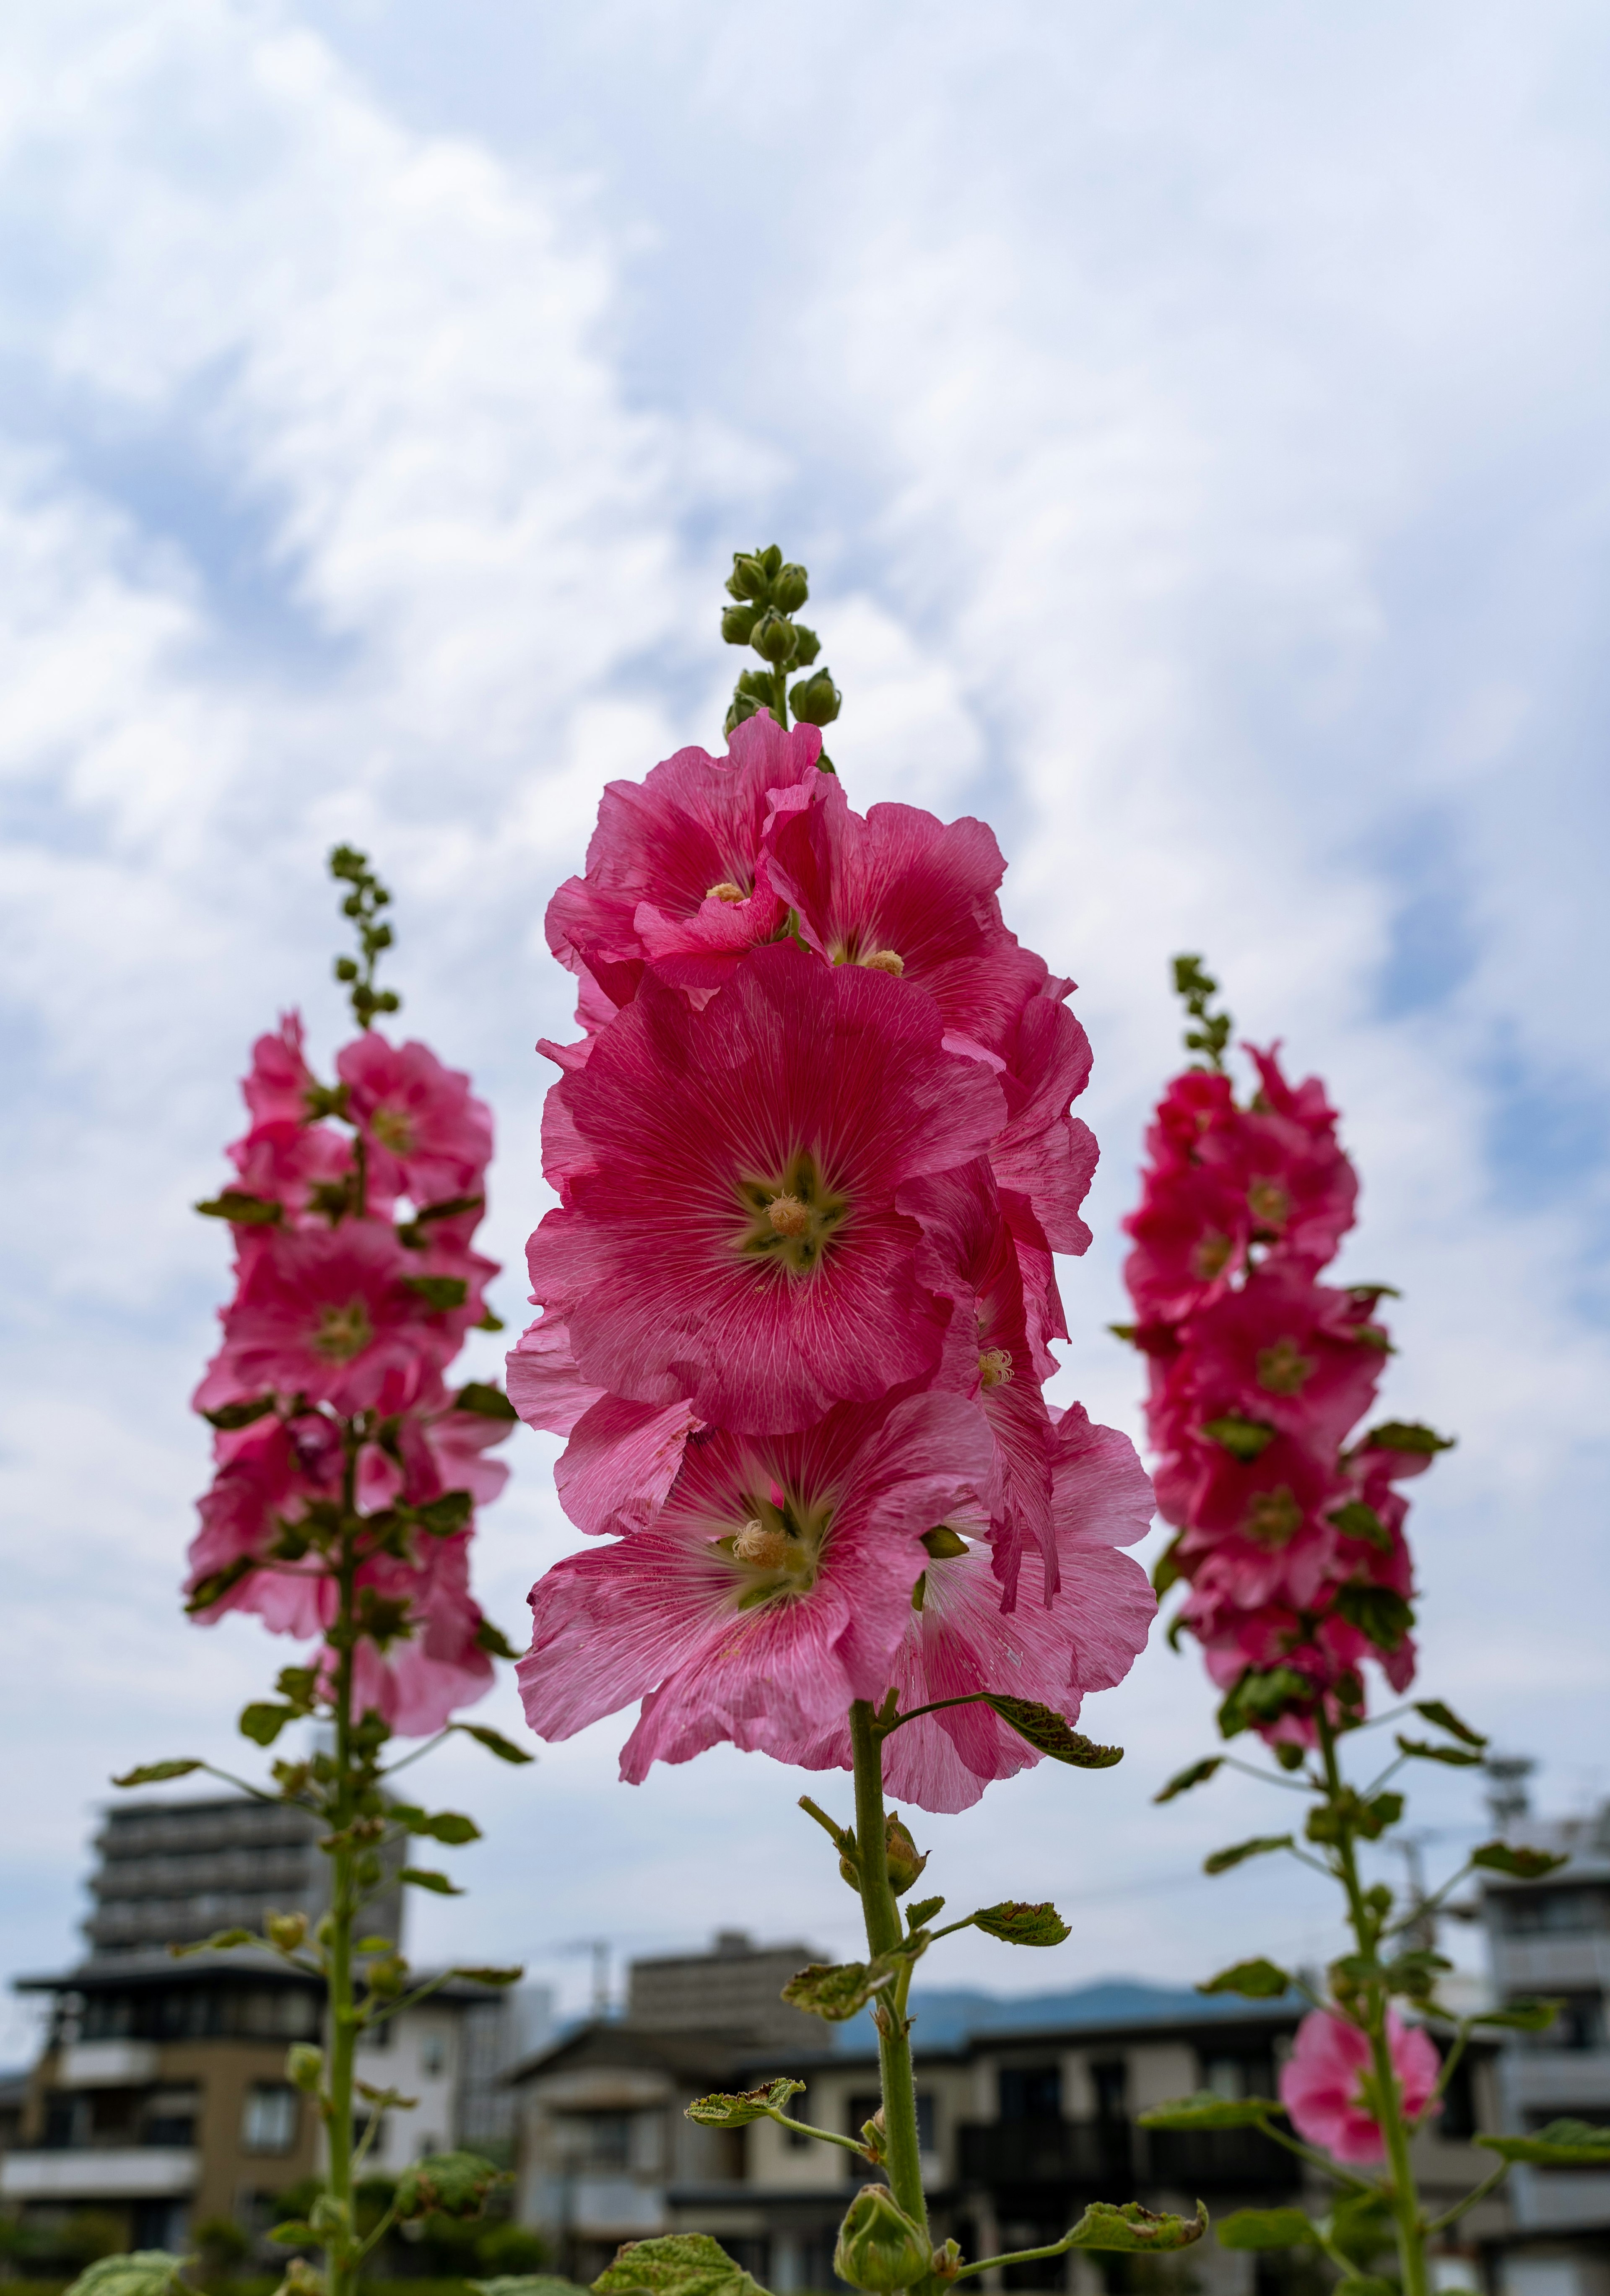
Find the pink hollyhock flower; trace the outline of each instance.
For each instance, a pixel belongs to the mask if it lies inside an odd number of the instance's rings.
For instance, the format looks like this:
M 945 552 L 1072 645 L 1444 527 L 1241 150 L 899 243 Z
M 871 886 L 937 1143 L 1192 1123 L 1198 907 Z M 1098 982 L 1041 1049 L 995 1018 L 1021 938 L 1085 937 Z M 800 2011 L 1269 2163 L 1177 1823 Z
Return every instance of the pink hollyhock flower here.
M 311 1113 L 310 1096 L 317 1092 L 317 1080 L 305 1061 L 303 1024 L 300 1013 L 293 1011 L 282 1015 L 278 1032 L 259 1037 L 253 1046 L 251 1068 L 242 1082 L 242 1095 L 255 1126 L 274 1123 L 307 1123 Z
M 661 1406 L 628 1401 L 581 1382 L 563 1324 L 546 1315 L 528 1330 L 506 1358 L 509 1398 L 529 1425 L 571 1438 L 554 1471 L 560 1504 L 571 1521 L 590 1534 L 625 1531 L 651 1521 L 678 1476 L 687 1436 L 702 1425 L 686 1401 Z
M 1069 1113 L 1071 1101 L 1084 1090 L 1091 1068 L 1090 1048 L 1084 1029 L 1063 1001 L 1073 984 L 1053 977 L 1023 1006 L 1006 1041 L 999 1078 L 1006 1101 L 1007 1120 L 990 1144 L 990 1161 L 999 1187 L 1025 1198 L 1053 1250 L 1076 1256 L 1087 1250 L 1092 1236 L 1080 1212 L 1098 1161 L 1098 1146 L 1088 1126 Z
M 771 939 L 784 925 L 787 904 L 770 889 L 766 863 L 766 833 L 777 815 L 807 806 L 829 777 L 819 774 L 820 731 L 802 725 L 786 733 L 762 711 L 734 729 L 727 756 L 717 758 L 696 748 L 685 749 L 653 769 L 641 783 L 612 782 L 605 789 L 583 877 L 568 880 L 554 896 L 546 919 L 549 947 L 563 964 L 581 974 L 616 1007 L 630 1003 L 651 958 L 666 978 L 698 993 L 718 988 L 747 948 Z
M 1190 1406 L 1200 1425 L 1233 1414 L 1293 1437 L 1321 1453 L 1334 1452 L 1372 1401 L 1384 1365 L 1388 1336 L 1356 1294 L 1316 1283 L 1302 1270 L 1274 1262 L 1254 1273 L 1240 1291 L 1226 1294 L 1192 1316 L 1180 1339 L 1190 1361 Z
M 1076 1722 L 1084 1693 L 1116 1685 L 1143 1648 L 1157 1605 L 1143 1566 L 1118 1550 L 1145 1536 L 1154 1513 L 1150 1483 L 1127 1437 L 1093 1423 L 1077 1404 L 1064 1414 L 1054 1430 L 1056 1591 L 1051 1593 L 1039 1552 L 1030 1548 L 1021 1560 L 1025 1584 L 1016 1610 L 1005 1613 L 990 1539 L 976 1538 L 965 1519 L 929 1534 L 931 1556 L 886 1685 L 898 1688 L 902 1711 L 987 1689 L 1039 1702 Z M 989 1783 L 1038 1763 L 1041 1757 L 985 1705 L 954 1706 L 905 1725 L 884 1742 L 884 1773 L 889 1792 L 933 1812 L 951 1812 L 973 1806 Z M 850 1766 L 849 1734 L 842 1714 L 809 1767 Z
M 354 1706 L 358 1714 L 374 1708 L 399 1736 L 426 1736 L 439 1731 L 456 1709 L 480 1699 L 492 1685 L 496 1669 L 481 1641 L 486 1620 L 468 1591 L 468 1535 L 420 1540 L 417 1565 L 382 1556 L 364 1565 L 358 1574 L 360 1618 L 367 1614 L 371 1632 L 354 1647 Z M 333 1677 L 337 1654 L 326 1648 L 319 1665 L 326 1684 Z M 328 1581 L 328 1625 L 335 1616 L 334 1590 Z
M 638 997 L 597 1040 L 587 1062 L 551 1087 L 574 1128 L 579 1159 L 564 1173 L 564 1201 L 546 1216 L 528 1247 L 534 1300 L 566 1323 L 581 1379 L 606 1392 L 659 1406 L 686 1400 L 702 1420 L 739 1431 L 802 1428 L 840 1399 L 870 1399 L 933 1372 L 945 1334 L 945 1308 L 921 1283 L 915 1266 L 920 1231 L 898 1201 L 905 1185 L 982 1154 L 1000 1124 L 1002 1094 L 982 1063 L 946 1054 L 932 1000 L 880 972 L 830 965 L 791 942 L 754 949 L 702 1013 L 646 977 Z
M 951 1050 L 1001 1054 L 1027 1001 L 1039 992 L 1047 976 L 1043 962 L 1019 945 L 1001 919 L 997 894 L 1006 867 L 994 835 L 983 823 L 969 818 L 945 824 L 925 811 L 901 804 L 875 804 L 865 818 L 851 811 L 840 783 L 828 780 L 815 804 L 777 819 L 770 833 L 767 870 L 772 888 L 794 909 L 802 939 L 834 964 L 870 965 L 908 980 L 934 997 Z
M 259 1124 L 226 1150 L 243 1193 L 282 1205 L 292 1220 L 322 1217 L 344 1201 L 354 1165 L 351 1140 L 327 1125 L 277 1119 Z
M 1381 2125 L 1363 2085 L 1373 2070 L 1369 2038 L 1353 2024 L 1327 2011 L 1315 2011 L 1301 2021 L 1292 2054 L 1280 2075 L 1280 2096 L 1298 2133 L 1343 2163 L 1365 2164 L 1380 2161 L 1384 2151 Z M 1387 2037 L 1391 2060 L 1401 2094 L 1402 2112 L 1411 2120 L 1425 2109 L 1440 2076 L 1441 2062 L 1434 2042 L 1422 2027 L 1405 2027 L 1394 2011 L 1388 2011 Z
M 491 1117 L 485 1104 L 472 1095 L 468 1075 L 447 1068 L 426 1046 L 415 1041 L 395 1047 L 376 1029 L 370 1029 L 341 1050 L 336 1070 L 348 1088 L 349 1111 L 366 1140 L 370 1207 L 377 1210 L 405 1195 L 417 1210 L 479 1193 L 493 1149 Z
M 321 1630 L 318 1585 L 324 1568 L 317 1554 L 267 1560 L 285 1525 L 294 1529 L 314 1503 L 340 1501 L 345 1460 L 339 1431 L 329 1420 L 311 1412 L 287 1422 L 272 1414 L 217 1439 L 218 1463 L 213 1482 L 198 1504 L 201 1527 L 189 1550 L 185 1595 L 193 1599 L 201 1588 L 249 1557 L 262 1566 L 234 1580 L 209 1606 L 194 1614 L 204 1623 L 212 1623 L 229 1611 L 252 1611 L 274 1631 L 308 1636 Z
M 910 1614 L 912 1590 L 929 1560 L 922 1538 L 934 1524 L 959 1515 L 982 1527 L 976 1495 L 991 1475 L 990 1441 L 981 1414 L 960 1397 L 928 1393 L 890 1403 L 839 1406 L 803 1432 L 744 1435 L 712 1428 L 690 1440 L 673 1490 L 653 1522 L 625 1538 L 563 1560 L 532 1589 L 533 1644 L 518 1669 L 528 1719 L 541 1736 L 558 1740 L 640 1698 L 643 1711 L 621 1753 L 621 1775 L 638 1783 L 656 1759 L 680 1763 L 721 1740 L 811 1767 L 839 1759 L 817 1751 L 855 1700 L 881 1694 Z
M 474 1259 L 466 1274 L 442 1274 L 432 1254 L 407 1251 L 388 1222 L 350 1219 L 328 1234 L 313 1230 L 269 1230 L 242 1269 L 240 1289 L 223 1316 L 225 1341 L 193 1401 L 198 1412 L 271 1393 L 323 1402 L 349 1415 L 366 1409 L 391 1413 L 408 1409 L 456 1351 L 467 1327 L 484 1310 L 479 1295 L 493 1263 Z

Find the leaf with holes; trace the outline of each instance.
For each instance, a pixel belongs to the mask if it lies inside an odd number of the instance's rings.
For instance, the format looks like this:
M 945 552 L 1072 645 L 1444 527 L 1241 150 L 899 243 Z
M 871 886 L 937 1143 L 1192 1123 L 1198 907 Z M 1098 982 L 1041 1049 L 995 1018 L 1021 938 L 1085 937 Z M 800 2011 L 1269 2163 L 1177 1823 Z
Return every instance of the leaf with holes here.
M 737 2128 L 784 2108 L 793 2096 L 804 2093 L 805 2083 L 784 2077 L 744 2093 L 716 2093 L 695 2100 L 685 2109 L 685 2117 L 699 2125 L 724 2128 Z
M 592 2284 L 594 2296 L 765 2296 L 756 2282 L 708 2234 L 681 2234 L 624 2243 L 610 2264 Z
M 1067 2247 L 1090 2251 L 1139 2252 L 1167 2252 L 1181 2250 L 1202 2239 L 1209 2222 L 1206 2209 L 1198 2202 L 1195 2218 L 1151 2212 L 1136 2202 L 1121 2204 L 1089 2203 L 1077 2226 L 1065 2236 Z
M 423 2158 L 403 2171 L 397 2186 L 394 2204 L 398 2219 L 406 2222 L 431 2214 L 444 2215 L 459 2220 L 481 2216 L 488 2195 L 505 2179 L 506 2172 L 481 2156 L 460 2150 Z
M 974 1914 L 971 1918 L 973 1925 L 987 1934 L 1015 1945 L 1041 1948 L 1060 1945 L 1072 1934 L 1052 1904 L 1005 1901 Z
M 842 2022 L 858 2013 L 875 1994 L 891 1984 L 897 1972 L 895 1961 L 886 1956 L 877 1956 L 869 1964 L 812 1964 L 799 1972 L 782 1988 L 782 1999 L 795 2007 L 830 2021 Z
M 983 1702 L 1013 1730 L 1042 1754 L 1069 1766 L 1097 1769 L 1110 1767 L 1122 1759 L 1123 1749 L 1097 1745 L 1072 1729 L 1064 1716 L 1046 1705 L 998 1693 L 986 1693 Z

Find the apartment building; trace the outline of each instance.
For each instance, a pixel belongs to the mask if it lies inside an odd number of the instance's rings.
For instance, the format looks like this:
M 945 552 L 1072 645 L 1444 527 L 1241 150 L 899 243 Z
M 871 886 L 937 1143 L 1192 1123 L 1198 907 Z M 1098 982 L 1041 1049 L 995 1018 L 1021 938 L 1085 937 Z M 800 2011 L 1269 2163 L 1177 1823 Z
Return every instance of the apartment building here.
M 1140 2199 L 1152 2209 L 1190 2209 L 1200 2195 L 1217 2214 L 1242 2206 L 1325 2205 L 1322 2188 L 1294 2158 L 1254 2131 L 1146 2132 L 1136 2117 L 1148 2106 L 1204 2087 L 1228 2096 L 1272 2093 L 1301 2005 L 1249 2004 L 1133 1984 L 1109 1984 L 1014 2005 L 936 1995 L 918 2002 L 914 2038 L 920 2128 L 937 2238 L 953 2234 L 970 2256 L 1035 2246 L 1056 2239 L 1091 2199 Z M 635 2023 L 630 1997 L 623 2019 L 587 2024 L 516 2069 L 518 2217 L 550 2237 L 572 2278 L 590 2279 L 621 2240 L 671 2230 L 710 2232 L 776 2296 L 833 2287 L 833 2240 L 849 2194 L 871 2173 L 862 2160 L 760 2121 L 740 2131 L 709 2131 L 686 2120 L 686 2104 L 709 2090 L 743 2088 L 786 2072 L 808 2083 L 794 2110 L 817 2125 L 853 2135 L 878 2104 L 875 2035 L 866 2020 L 835 2030 L 816 2024 L 809 2045 L 749 2038 L 732 2025 L 682 2028 Z M 1477 2181 L 1488 2163 L 1466 2144 L 1475 2113 L 1497 2111 L 1490 2051 L 1457 2080 L 1441 2125 L 1420 2141 L 1419 2168 L 1427 2194 L 1447 2204 Z M 1265 2296 L 1279 2285 L 1282 2259 L 1229 2254 L 1211 2243 L 1190 2257 L 1191 2281 L 1209 2296 Z M 1508 2223 L 1502 2202 L 1477 2210 L 1443 2264 L 1466 2286 L 1475 2284 L 1475 2244 L 1500 2238 Z M 1006 2285 L 1097 2292 L 1106 2284 L 1090 2259 L 1072 2259 L 1006 2276 Z M 708 1970 L 740 1960 L 730 1938 L 704 1960 Z M 734 1972 L 726 2001 L 758 1994 Z M 788 1947 L 766 1957 L 796 1965 L 806 1948 Z

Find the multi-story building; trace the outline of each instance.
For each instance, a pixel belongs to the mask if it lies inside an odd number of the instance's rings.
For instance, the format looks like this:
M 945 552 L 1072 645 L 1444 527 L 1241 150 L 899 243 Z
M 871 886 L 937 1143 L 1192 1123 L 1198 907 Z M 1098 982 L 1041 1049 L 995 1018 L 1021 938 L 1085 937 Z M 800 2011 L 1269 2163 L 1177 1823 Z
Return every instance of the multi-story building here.
M 87 1958 L 69 1972 L 21 1981 L 25 1988 L 53 1996 L 47 2042 L 28 2081 L 16 2140 L 0 2161 L 0 2202 L 45 2238 L 87 2211 L 115 2220 L 132 2246 L 181 2247 L 193 2226 L 220 2217 L 259 2234 L 274 2219 L 279 2195 L 319 2169 L 322 2130 L 316 2107 L 285 2077 L 287 2045 L 322 2038 L 324 1986 L 267 1953 L 200 1951 L 176 1961 L 168 1950 L 229 1926 L 259 1927 L 267 1911 L 322 1911 L 327 1861 L 317 1850 L 318 1821 L 296 1808 L 236 1799 L 137 1802 L 111 1811 L 99 1840 Z M 375 2171 L 393 2173 L 420 2153 L 468 2142 L 494 2145 L 506 2137 L 511 2103 L 502 2077 L 522 2021 L 527 2046 L 545 2028 L 546 1993 L 531 1988 L 513 2014 L 507 1998 L 456 1980 L 389 2021 L 357 2056 L 360 2079 L 419 2099 L 415 2111 L 386 2114 L 368 2156 Z M 375 1930 L 396 1936 L 401 1910 L 396 1890 L 373 1909 Z
M 1189 2210 L 1200 2195 L 1213 2211 L 1294 2202 L 1322 2210 L 1326 2193 L 1296 2160 L 1255 2131 L 1146 2132 L 1137 2122 L 1145 2108 L 1205 2087 L 1227 2096 L 1271 2094 L 1302 2005 L 1254 2005 L 1125 1983 L 1014 2005 L 937 1995 L 915 2001 L 919 2127 L 937 2238 L 954 2234 L 970 2256 L 1039 2246 L 1059 2237 L 1091 2199 L 1139 2199 L 1153 2209 Z M 834 2238 L 850 2192 L 873 2174 L 865 2161 L 760 2121 L 740 2131 L 709 2131 L 684 2117 L 693 2097 L 790 2073 L 808 2083 L 793 2110 L 819 2126 L 854 2135 L 878 2105 L 875 2045 L 869 2022 L 798 2035 L 747 2038 L 733 2021 L 678 2028 L 635 2021 L 636 1986 L 622 2020 L 589 2023 L 518 2068 L 517 2214 L 552 2240 L 573 2278 L 590 2279 L 620 2240 L 670 2230 L 710 2232 L 776 2295 L 831 2287 Z M 1491 2053 L 1483 2052 L 1455 2083 L 1440 2125 L 1419 2141 L 1418 2172 L 1433 2204 L 1446 2205 L 1478 2181 L 1490 2162 L 1466 2144 L 1475 2110 L 1492 2112 Z M 1228 2253 L 1212 2243 L 1191 2253 L 1192 2281 L 1212 2296 L 1244 2296 L 1276 2285 L 1279 2259 Z M 719 2005 L 760 1998 L 743 1960 L 768 1964 L 767 1983 L 809 1956 L 802 1947 L 741 1955 L 730 1937 L 702 1961 Z M 1466 2221 L 1444 2267 L 1472 2285 L 1474 2244 L 1504 2229 L 1503 2202 L 1487 2202 Z M 1088 2260 L 1070 2259 L 1007 2276 L 1006 2286 L 1098 2290 L 1105 2284 Z
M 1564 2001 L 1555 2024 L 1541 2034 L 1517 2036 L 1499 2059 L 1500 2126 L 1512 2133 L 1530 2133 L 1562 2117 L 1610 2127 L 1610 1804 L 1594 1816 L 1561 1822 L 1541 1822 L 1517 1809 L 1509 1828 L 1510 1840 L 1568 1856 L 1570 1864 L 1540 1882 L 1521 1883 L 1487 1875 L 1482 1898 L 1495 1988 L 1501 1999 L 1543 1996 Z M 1514 2229 L 1503 2267 L 1510 2296 L 1610 2296 L 1610 2172 L 1520 2168 L 1512 2175 Z

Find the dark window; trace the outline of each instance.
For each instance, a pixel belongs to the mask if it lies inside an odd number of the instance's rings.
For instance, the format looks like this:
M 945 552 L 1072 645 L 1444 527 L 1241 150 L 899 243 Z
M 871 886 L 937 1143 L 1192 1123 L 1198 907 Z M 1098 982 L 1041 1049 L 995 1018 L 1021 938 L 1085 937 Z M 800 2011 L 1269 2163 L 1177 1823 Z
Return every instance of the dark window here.
M 1127 2069 L 1124 2060 L 1093 2062 L 1088 2068 L 1094 2098 L 1096 2118 L 1102 2122 L 1121 2120 L 1126 2115 Z
M 1587 2050 L 1604 2048 L 1606 2042 L 1605 2001 L 1601 1993 L 1582 1991 L 1565 1995 L 1553 2024 L 1535 2038 L 1538 2046 L 1557 2049 Z
M 82 2095 L 70 2092 L 50 2092 L 45 2097 L 42 2141 L 46 2149 L 67 2149 L 87 2142 L 89 2134 L 88 2099 Z
M 998 2077 L 998 2113 L 1002 2121 L 1023 2121 L 1059 2120 L 1062 2112 L 1061 2065 L 1053 2063 L 1046 2066 L 1001 2066 Z
M 1500 1898 L 1503 1928 L 1507 1933 L 1516 1935 L 1586 1931 L 1610 1925 L 1610 1903 L 1603 1891 L 1588 1888 L 1552 1888 L 1505 1893 Z
M 1467 2141 L 1474 2133 L 1476 2125 L 1472 2073 L 1468 2062 L 1461 2062 L 1455 2069 L 1444 2093 L 1443 2111 L 1431 2125 L 1445 2140 Z
M 1225 2052 L 1203 2054 L 1201 2086 L 1229 2102 L 1253 2096 L 1275 2096 L 1273 2062 L 1266 2053 Z
M 807 2087 L 785 2104 L 784 2109 L 791 2118 L 805 2121 L 812 2120 L 810 2092 Z M 810 2145 L 815 2140 L 791 2129 L 784 2132 L 786 2145 L 791 2149 L 802 2149 Z

